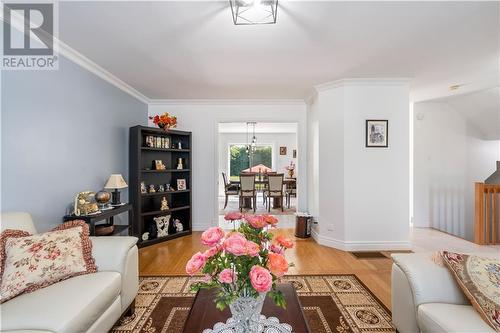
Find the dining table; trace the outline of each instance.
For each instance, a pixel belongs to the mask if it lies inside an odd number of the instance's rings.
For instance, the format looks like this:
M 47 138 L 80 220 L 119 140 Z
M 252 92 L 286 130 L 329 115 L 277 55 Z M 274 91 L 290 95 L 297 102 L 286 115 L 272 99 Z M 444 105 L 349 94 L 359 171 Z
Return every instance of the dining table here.
M 284 178 L 283 180 L 283 184 L 287 189 L 290 188 L 296 187 L 296 184 L 297 180 L 294 176 L 294 178 Z M 283 200 L 280 198 L 274 198 L 273 203 L 273 208 L 280 208 L 283 204 Z M 267 184 L 268 180 L 258 177 L 260 176 L 256 176 L 255 184 L 258 185 L 262 185 Z M 244 207 L 247 208 L 251 208 L 251 199 L 249 198 L 245 198 Z M 232 185 L 240 185 L 240 181 L 239 179 L 237 180 L 231 180 L 230 183 Z

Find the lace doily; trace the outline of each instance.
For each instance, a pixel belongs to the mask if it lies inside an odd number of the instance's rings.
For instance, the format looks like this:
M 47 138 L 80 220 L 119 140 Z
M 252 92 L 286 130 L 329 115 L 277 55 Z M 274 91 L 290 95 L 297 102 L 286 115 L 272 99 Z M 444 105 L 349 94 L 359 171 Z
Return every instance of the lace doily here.
M 278 319 L 274 317 L 267 318 L 263 315 L 261 315 L 260 318 L 258 333 L 292 333 L 292 327 L 288 324 L 284 323 L 280 323 Z M 202 333 L 235 333 L 235 326 L 236 322 L 233 318 L 229 318 L 225 323 L 220 322 L 215 324 L 213 329 L 205 329 Z

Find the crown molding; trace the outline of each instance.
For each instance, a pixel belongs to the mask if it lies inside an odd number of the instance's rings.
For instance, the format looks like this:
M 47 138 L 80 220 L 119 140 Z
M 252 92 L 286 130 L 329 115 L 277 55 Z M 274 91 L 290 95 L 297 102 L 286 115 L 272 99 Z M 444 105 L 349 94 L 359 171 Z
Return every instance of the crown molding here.
M 150 99 L 148 104 L 151 105 L 296 105 L 305 106 L 305 101 L 302 99 Z
M 310 88 L 305 98 L 304 99 L 304 103 L 305 101 L 306 105 L 310 105 L 314 102 L 318 95 L 318 91 L 316 89 Z
M 128 84 L 80 53 L 63 42 L 58 39 L 54 38 L 54 43 L 58 43 L 59 51 L 59 55 L 63 56 L 67 59 L 78 65 L 84 69 L 92 73 L 121 90 L 144 103 L 147 104 L 149 103 L 150 99 Z
M 411 82 L 412 78 L 347 78 L 328 82 L 314 86 L 314 89 L 318 92 L 324 91 L 332 89 L 339 87 L 348 86 L 362 86 L 371 85 L 386 86 L 408 84 Z
M 56 37 L 52 35 L 53 41 L 53 47 L 57 55 L 62 56 L 97 76 L 135 98 L 145 103 L 149 103 L 149 98 L 144 95 L 134 88 L 91 60 Z M 24 27 L 24 18 L 15 12 L 11 12 L 11 16 L 10 25 L 18 30 L 23 31 Z M 4 21 L 3 12 L 0 15 L 0 20 Z

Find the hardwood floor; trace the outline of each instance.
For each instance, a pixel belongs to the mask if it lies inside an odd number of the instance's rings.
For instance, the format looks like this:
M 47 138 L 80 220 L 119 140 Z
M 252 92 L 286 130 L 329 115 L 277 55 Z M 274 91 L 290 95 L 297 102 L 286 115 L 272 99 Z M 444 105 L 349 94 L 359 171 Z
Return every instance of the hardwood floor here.
M 319 245 L 312 238 L 304 239 L 294 238 L 293 229 L 278 229 L 272 232 L 282 234 L 297 241 L 295 247 L 287 251 L 286 256 L 289 261 L 294 262 L 295 267 L 290 268 L 288 275 L 343 274 L 355 274 L 390 310 L 391 286 L 391 269 L 392 261 L 388 259 L 372 259 L 360 260 L 346 252 Z M 194 252 L 203 251 L 207 248 L 201 244 L 200 239 L 201 232 L 194 232 L 193 235 L 187 236 L 140 249 L 139 254 L 139 267 L 141 276 L 178 275 L 185 275 L 185 265 Z

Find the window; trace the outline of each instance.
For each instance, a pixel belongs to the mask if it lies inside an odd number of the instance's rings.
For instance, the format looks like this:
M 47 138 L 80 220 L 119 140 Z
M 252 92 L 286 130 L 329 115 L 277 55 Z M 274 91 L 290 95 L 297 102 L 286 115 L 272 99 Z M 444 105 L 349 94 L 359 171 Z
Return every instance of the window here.
M 246 152 L 246 146 L 243 144 L 230 144 L 229 149 L 229 168 L 230 172 L 229 174 L 234 180 L 234 177 L 238 177 L 240 173 L 244 170 L 254 166 L 257 166 L 261 164 L 266 167 L 272 169 L 272 149 L 273 151 L 272 145 L 268 145 L 262 144 L 256 146 L 255 152 L 253 155 L 253 161 L 251 167 L 249 158 Z

